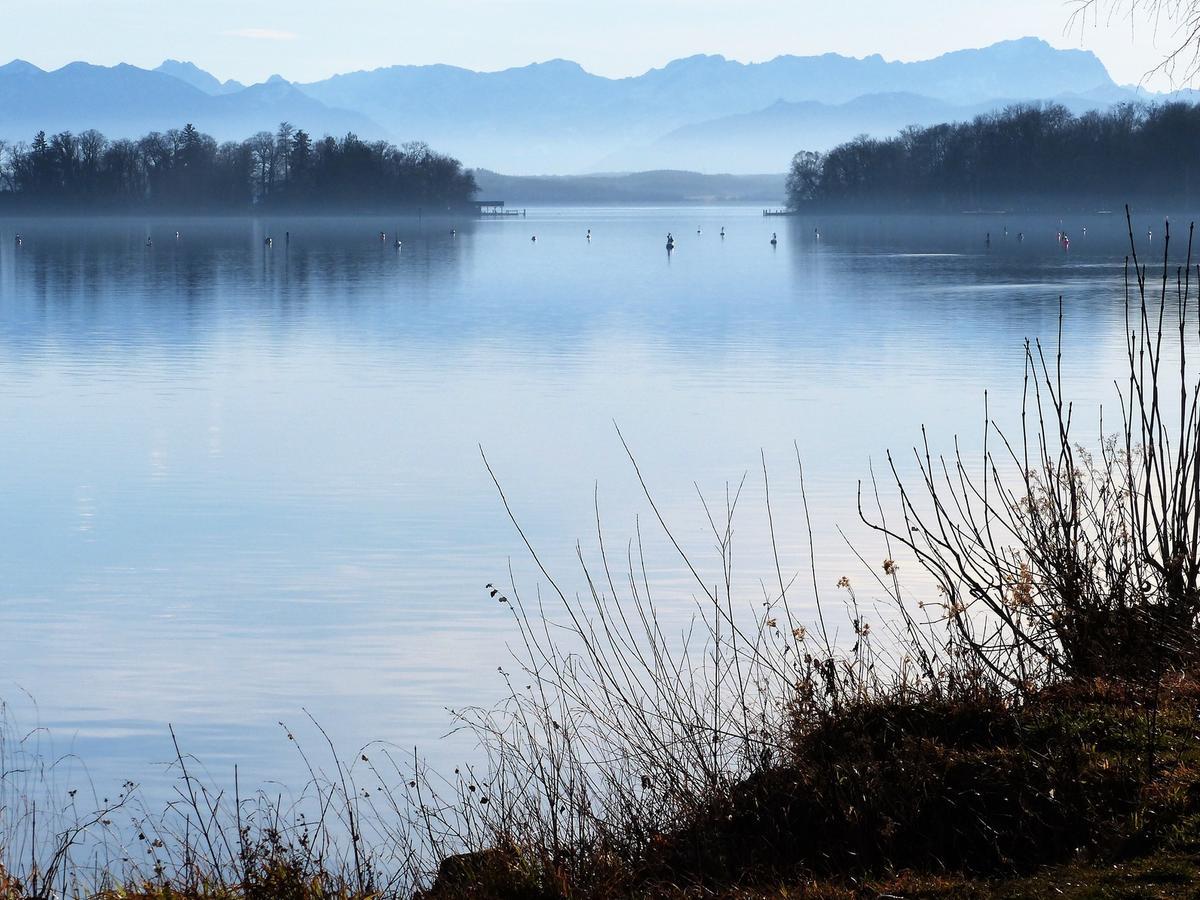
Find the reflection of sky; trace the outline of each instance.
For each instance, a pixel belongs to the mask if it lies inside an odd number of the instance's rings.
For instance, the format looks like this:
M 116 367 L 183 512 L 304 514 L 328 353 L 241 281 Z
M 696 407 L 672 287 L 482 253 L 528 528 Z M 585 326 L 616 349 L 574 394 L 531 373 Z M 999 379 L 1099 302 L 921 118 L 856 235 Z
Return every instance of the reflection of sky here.
M 311 711 L 348 748 L 376 737 L 439 751 L 448 706 L 493 702 L 510 624 L 482 590 L 513 567 L 528 593 L 537 581 L 479 460 L 482 443 L 526 529 L 568 589 L 577 590 L 575 542 L 595 561 L 594 486 L 611 546 L 624 549 L 639 517 L 666 614 L 682 618 L 694 593 L 651 521 L 612 425 L 618 422 L 679 536 L 714 578 L 718 569 L 695 490 L 722 501 L 725 484 L 749 472 L 735 535 L 735 560 L 746 605 L 762 600 L 761 579 L 771 577 L 758 450 L 766 451 L 785 566 L 794 573 L 808 567 L 792 444 L 804 455 L 823 584 L 853 568 L 833 523 L 858 536 L 854 487 L 887 448 L 909 448 L 925 423 L 936 446 L 948 450 L 955 432 L 978 444 L 984 388 L 998 417 L 1015 412 L 1026 335 L 1054 335 L 1059 292 L 1065 296 L 1069 386 L 1085 404 L 1106 396 L 1121 361 L 1123 222 L 1095 216 L 1065 255 L 1055 242 L 1055 219 L 1002 219 L 762 219 L 755 209 L 542 211 L 520 220 L 451 223 L 318 220 L 259 222 L 97 220 L 0 222 L 0 489 L 0 628 L 8 639 L 0 664 L 0 696 L 20 685 L 37 697 L 42 720 L 77 748 L 100 779 L 145 778 L 168 754 L 167 721 L 214 770 L 241 761 L 243 777 L 299 776 L 275 725 Z M 671 229 L 680 245 L 668 260 L 663 241 Z M 405 249 L 390 246 L 398 224 Z

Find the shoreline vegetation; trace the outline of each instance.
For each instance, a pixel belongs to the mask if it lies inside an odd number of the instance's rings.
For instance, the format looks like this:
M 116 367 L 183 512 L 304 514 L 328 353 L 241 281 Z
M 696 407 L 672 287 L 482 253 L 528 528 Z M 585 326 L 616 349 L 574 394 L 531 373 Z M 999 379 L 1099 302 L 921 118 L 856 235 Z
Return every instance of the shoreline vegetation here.
M 1127 368 L 1100 423 L 1063 394 L 1063 340 L 1026 343 L 1023 413 L 1015 423 L 986 420 L 982 459 L 937 455 L 923 435 L 913 479 L 889 454 L 886 479 L 860 485 L 860 511 L 880 545 L 856 549 L 864 569 L 832 586 L 776 557 L 760 597 L 739 597 L 733 586 L 736 492 L 705 508 L 720 574 L 715 580 L 683 551 L 627 446 L 656 528 L 672 543 L 698 600 L 687 638 L 664 632 L 638 538 L 609 547 L 597 522 L 598 560 L 580 559 L 578 591 L 545 568 L 489 465 L 501 502 L 543 577 L 540 594 L 526 597 L 516 584 L 487 587 L 487 597 L 511 615 L 516 639 L 500 703 L 453 714 L 480 742 L 480 767 L 436 773 L 414 756 L 380 745 L 340 758 L 327 734 L 320 753 L 298 746 L 313 778 L 296 801 L 220 790 L 202 780 L 198 763 L 177 747 L 178 802 L 147 812 L 132 783 L 111 800 L 53 796 L 51 772 L 11 729 L 0 736 L 0 895 L 8 900 L 60 897 L 232 898 L 490 898 L 751 897 L 1190 896 L 1200 865 L 1200 384 L 1194 361 L 1200 334 L 1191 234 L 1181 251 L 1166 230 L 1160 266 L 1139 261 L 1131 229 L 1126 276 Z M 901 577 L 912 566 L 930 586 L 914 596 Z M 761 472 L 775 547 L 766 457 Z M 795 471 L 807 515 L 803 464 L 797 455 Z
M 365 142 L 353 134 L 318 139 L 284 121 L 274 133 L 263 131 L 245 140 L 220 143 L 190 125 L 133 139 L 110 140 L 97 131 L 38 133 L 30 144 L 0 142 L 0 212 L 118 212 L 260 213 L 309 211 L 370 213 L 422 209 L 431 212 L 468 209 L 477 190 L 473 175 L 457 160 L 416 141 L 397 146 L 383 141 Z
M 1192 150 L 1200 136 L 1200 105 L 1175 102 L 1154 105 L 1121 103 L 1104 112 L 1095 111 L 1076 116 L 1059 104 L 1019 104 L 963 122 L 908 128 L 885 140 L 861 136 L 824 153 L 801 151 L 792 160 L 787 181 L 788 207 L 793 210 L 860 212 L 956 212 L 974 210 L 1045 212 L 1120 210 L 1126 201 L 1159 208 L 1190 208 L 1200 197 L 1200 167 Z

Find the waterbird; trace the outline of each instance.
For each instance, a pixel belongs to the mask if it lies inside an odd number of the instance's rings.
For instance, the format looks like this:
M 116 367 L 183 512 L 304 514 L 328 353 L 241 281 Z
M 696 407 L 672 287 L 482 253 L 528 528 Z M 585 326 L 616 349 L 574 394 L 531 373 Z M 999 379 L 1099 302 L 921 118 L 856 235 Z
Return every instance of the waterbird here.
M 147 236 L 145 244 L 146 247 L 152 247 L 152 240 L 150 236 Z
M 814 237 L 816 240 L 820 240 L 821 234 L 820 236 L 819 228 L 818 227 L 814 227 Z
M 177 241 L 180 240 L 181 236 L 180 231 L 176 230 L 175 233 L 175 238 Z
M 270 237 L 266 237 L 264 240 L 264 246 L 269 247 L 273 247 L 273 239 Z
M 720 237 L 723 238 L 727 235 L 725 233 L 725 229 L 722 225 L 720 232 Z
M 777 234 L 773 232 L 770 242 L 771 246 L 777 246 L 778 241 Z
M 379 238 L 381 242 L 385 242 L 386 240 L 386 232 L 384 231 L 380 231 L 379 234 Z
M 17 246 L 21 246 L 23 243 L 23 236 L 19 233 L 15 235 L 15 242 Z
M 701 235 L 702 232 L 700 227 L 698 227 L 697 230 L 697 235 Z
M 586 235 L 586 240 L 590 242 L 592 238 L 592 236 L 591 229 L 589 228 Z
M 672 251 L 674 249 L 675 243 L 673 236 L 673 234 L 669 232 L 667 236 L 666 243 L 666 248 L 668 252 Z
M 536 235 L 531 236 L 531 242 L 536 242 L 537 238 Z
M 402 241 L 398 238 L 397 238 L 394 243 L 395 248 L 400 249 L 402 246 Z
M 450 230 L 450 236 L 453 237 L 456 235 L 456 231 L 453 227 Z
M 1017 238 L 1018 242 L 1023 242 L 1024 237 L 1023 232 L 1018 232 L 1018 234 Z

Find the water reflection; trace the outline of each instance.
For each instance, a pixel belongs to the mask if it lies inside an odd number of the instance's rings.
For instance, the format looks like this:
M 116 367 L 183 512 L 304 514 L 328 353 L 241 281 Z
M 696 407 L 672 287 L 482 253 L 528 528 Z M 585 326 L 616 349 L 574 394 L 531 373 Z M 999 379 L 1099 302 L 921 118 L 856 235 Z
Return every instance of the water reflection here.
M 0 695 L 35 694 L 42 721 L 83 756 L 99 781 L 153 780 L 154 765 L 171 757 L 166 722 L 215 772 L 237 760 L 245 780 L 300 777 L 277 726 L 309 710 L 348 748 L 377 737 L 450 755 L 466 748 L 434 741 L 449 725 L 445 708 L 495 700 L 510 624 L 482 587 L 513 572 L 528 590 L 537 582 L 480 463 L 481 443 L 547 561 L 572 584 L 576 537 L 594 553 L 593 490 L 614 546 L 622 546 L 647 508 L 612 427 L 619 423 L 684 546 L 715 564 L 695 490 L 714 496 L 749 472 L 735 546 L 745 602 L 761 601 L 760 576 L 770 571 L 758 450 L 769 459 L 783 558 L 797 572 L 808 566 L 791 442 L 805 456 L 810 500 L 818 512 L 817 565 L 830 585 L 855 563 L 832 524 L 856 530 L 855 484 L 887 447 L 910 447 L 922 423 L 947 449 L 954 434 L 978 435 L 985 387 L 995 416 L 1015 411 L 1025 336 L 1055 333 L 1060 293 L 1065 299 L 1069 389 L 1085 404 L 1101 398 L 1122 361 L 1124 222 L 1094 215 L 1066 254 L 1056 242 L 1057 220 L 971 217 L 764 219 L 753 209 L 536 210 L 529 218 L 491 221 L 322 219 L 234 220 L 99 219 L 0 221 L 0 497 L 0 628 L 8 639 L 0 664 Z M 661 608 L 683 621 L 694 594 L 662 536 L 647 536 L 647 553 Z M 668 230 L 678 237 L 669 261 L 661 244 Z

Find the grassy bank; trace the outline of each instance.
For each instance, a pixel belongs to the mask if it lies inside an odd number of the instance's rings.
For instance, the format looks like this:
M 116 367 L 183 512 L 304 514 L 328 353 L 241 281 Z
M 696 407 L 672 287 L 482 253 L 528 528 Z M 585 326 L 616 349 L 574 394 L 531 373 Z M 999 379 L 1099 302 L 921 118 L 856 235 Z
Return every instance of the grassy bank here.
M 643 479 L 646 502 L 695 595 L 695 616 L 683 635 L 666 631 L 639 536 L 624 547 L 608 547 L 598 526 L 599 559 L 581 562 L 573 588 L 544 568 L 501 489 L 500 498 L 543 576 L 537 593 L 526 597 L 516 583 L 487 587 L 489 598 L 513 617 L 513 663 L 502 672 L 509 691 L 495 706 L 456 712 L 456 725 L 478 737 L 480 763 L 441 774 L 383 745 L 344 757 L 321 731 L 321 747 L 296 746 L 309 765 L 310 783 L 294 798 L 216 788 L 181 748 L 176 759 L 178 802 L 148 810 L 132 784 L 114 798 L 63 798 L 20 732 L 0 741 L 0 897 L 424 898 L 815 897 L 922 896 L 1187 896 L 1200 856 L 1200 383 L 1190 362 L 1200 345 L 1189 245 L 1175 267 L 1169 235 L 1154 279 L 1137 259 L 1131 235 L 1127 283 L 1128 370 L 1096 432 L 1078 435 L 1084 416 L 1063 394 L 1059 348 L 1028 344 L 1023 413 L 1016 423 L 987 422 L 983 459 L 936 455 L 925 442 L 915 451 L 915 478 L 892 462 L 888 482 L 862 485 L 860 510 L 879 543 L 859 549 L 862 570 L 826 586 L 813 565 L 761 572 L 761 595 L 745 597 L 733 587 L 736 490 L 705 508 L 718 575 L 689 558 Z M 766 462 L 762 468 L 772 549 L 777 545 Z M 900 580 L 911 569 L 916 595 Z

